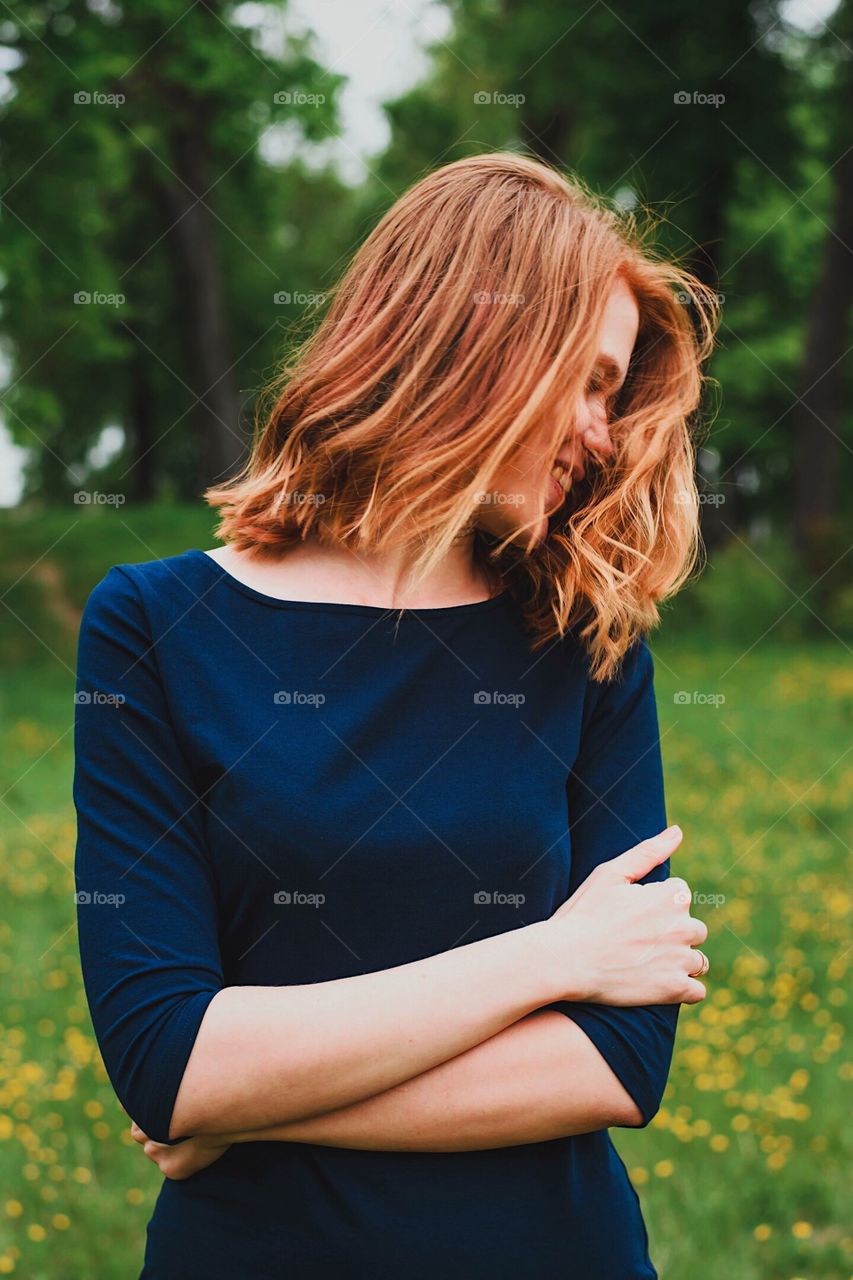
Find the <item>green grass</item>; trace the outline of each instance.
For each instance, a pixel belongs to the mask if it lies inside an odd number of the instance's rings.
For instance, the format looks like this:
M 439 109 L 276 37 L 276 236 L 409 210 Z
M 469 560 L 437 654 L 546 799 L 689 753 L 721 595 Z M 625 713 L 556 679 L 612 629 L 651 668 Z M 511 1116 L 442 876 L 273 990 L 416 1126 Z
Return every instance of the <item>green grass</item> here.
M 853 1064 L 845 1050 L 850 962 L 849 803 L 852 779 L 853 670 L 841 639 L 787 640 L 778 628 L 729 645 L 677 624 L 677 617 L 653 638 L 669 815 L 686 833 L 672 864 L 699 896 L 692 910 L 709 924 L 707 998 L 683 1010 L 671 1077 L 660 1114 L 647 1130 L 612 1132 L 640 1195 L 661 1280 L 849 1280 L 853 1268 L 847 1132 Z M 7 552 L 0 570 L 0 652 L 3 658 L 0 877 L 6 909 L 0 931 L 0 1179 L 0 1271 L 38 1280 L 126 1280 L 137 1275 L 160 1175 L 128 1137 L 128 1122 L 106 1079 L 90 1026 L 79 973 L 73 903 L 72 702 L 76 622 L 88 591 L 111 564 L 213 545 L 213 516 L 203 509 L 155 507 L 133 512 L 83 509 L 3 519 Z

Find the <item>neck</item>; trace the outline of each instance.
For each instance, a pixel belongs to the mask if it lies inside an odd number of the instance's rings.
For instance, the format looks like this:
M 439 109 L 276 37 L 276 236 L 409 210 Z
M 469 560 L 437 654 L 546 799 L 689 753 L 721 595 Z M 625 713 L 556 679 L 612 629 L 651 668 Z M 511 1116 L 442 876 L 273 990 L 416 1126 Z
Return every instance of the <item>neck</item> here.
M 474 552 L 474 536 L 472 531 L 460 539 L 442 561 L 415 585 L 411 585 L 411 559 L 408 552 L 395 550 L 378 553 L 355 552 L 337 544 L 327 545 L 315 540 L 307 540 L 287 552 L 286 561 L 292 571 L 306 574 L 315 587 L 320 586 L 334 592 L 345 584 L 347 596 L 365 603 L 397 608 L 427 608 L 466 603 L 487 599 L 493 593 L 486 574 L 477 562 Z

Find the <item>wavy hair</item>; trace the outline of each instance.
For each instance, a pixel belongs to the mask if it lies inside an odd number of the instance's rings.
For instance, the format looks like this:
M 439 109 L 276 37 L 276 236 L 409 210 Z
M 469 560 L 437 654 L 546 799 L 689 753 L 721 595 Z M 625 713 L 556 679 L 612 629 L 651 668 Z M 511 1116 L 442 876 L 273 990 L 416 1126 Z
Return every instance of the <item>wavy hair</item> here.
M 311 336 L 288 358 L 260 401 L 250 456 L 236 477 L 205 490 L 205 501 L 221 513 L 216 535 L 241 549 L 269 556 L 308 536 L 345 545 L 356 554 L 405 547 L 414 582 L 439 564 L 455 541 L 473 532 L 475 557 L 492 579 L 506 588 L 524 618 L 533 650 L 577 627 L 596 681 L 614 677 L 629 645 L 659 622 L 658 605 L 687 581 L 699 553 L 694 426 L 718 318 L 717 296 L 690 272 L 647 247 L 636 216 L 609 206 L 580 180 L 520 154 L 499 151 L 457 161 L 428 174 L 396 201 L 360 247 L 331 295 L 331 304 Z M 524 537 L 525 524 L 500 537 L 478 526 L 477 514 L 496 474 L 523 441 L 542 440 L 544 467 L 565 442 L 572 404 L 584 393 L 598 354 L 598 336 L 610 290 L 620 275 L 632 289 L 640 314 L 636 344 L 610 427 L 614 453 L 577 484 L 538 542 Z

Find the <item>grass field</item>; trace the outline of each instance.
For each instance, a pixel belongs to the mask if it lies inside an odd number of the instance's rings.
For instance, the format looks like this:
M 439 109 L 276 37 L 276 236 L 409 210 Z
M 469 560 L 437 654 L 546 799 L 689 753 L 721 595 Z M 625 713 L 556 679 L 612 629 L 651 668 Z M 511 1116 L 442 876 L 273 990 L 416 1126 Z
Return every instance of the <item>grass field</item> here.
M 754 644 L 712 642 L 698 631 L 664 627 L 652 638 L 670 818 L 686 831 L 672 864 L 698 895 L 693 911 L 708 923 L 711 965 L 705 1002 L 682 1010 L 673 1067 L 662 1110 L 647 1130 L 612 1132 L 643 1202 L 655 1262 L 663 1280 L 850 1280 L 853 1270 L 849 1143 L 853 1064 L 844 1041 L 849 1003 L 850 797 L 853 787 L 853 664 L 842 640 L 792 641 L 756 621 Z M 73 676 L 76 628 L 85 595 L 110 565 L 212 545 L 213 518 L 203 510 L 151 508 L 141 512 L 79 511 L 2 519 L 7 552 L 0 567 L 0 652 L 3 656 L 0 869 L 4 907 L 0 929 L 0 1180 L 0 1272 L 38 1280 L 134 1280 L 141 1265 L 145 1229 L 161 1177 L 129 1137 L 128 1123 L 107 1082 L 90 1026 L 79 973 L 73 898 L 74 811 L 71 800 Z

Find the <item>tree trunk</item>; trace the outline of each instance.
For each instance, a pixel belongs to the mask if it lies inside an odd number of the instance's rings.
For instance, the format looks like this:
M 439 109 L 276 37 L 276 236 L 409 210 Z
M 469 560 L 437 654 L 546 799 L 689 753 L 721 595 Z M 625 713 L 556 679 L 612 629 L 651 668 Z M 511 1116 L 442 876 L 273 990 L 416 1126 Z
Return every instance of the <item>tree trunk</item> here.
M 834 170 L 836 186 L 831 232 L 826 235 L 819 279 L 812 299 L 800 379 L 799 401 L 793 412 L 794 452 L 794 541 L 812 569 L 820 573 L 830 562 L 838 510 L 841 437 L 846 409 L 845 392 L 849 376 L 845 356 L 853 294 L 853 150 L 848 150 Z M 853 113 L 853 77 L 848 74 L 849 84 L 844 97 Z
M 157 483 L 157 454 L 154 428 L 155 416 L 154 399 L 149 377 L 149 356 L 144 347 L 136 346 L 130 368 L 128 422 L 133 462 L 130 472 L 130 481 L 134 502 L 150 502 L 156 497 Z
M 191 414 L 199 442 L 199 480 L 202 488 L 231 474 L 242 459 L 246 442 L 241 428 L 240 399 L 229 336 L 213 215 L 204 203 L 213 199 L 208 152 L 208 123 L 202 108 L 174 129 L 170 138 L 170 165 L 178 180 L 162 184 L 174 224 L 169 234 L 175 255 L 189 385 L 199 400 Z
M 522 137 L 525 144 L 546 163 L 552 165 L 564 165 L 570 152 L 575 123 L 575 115 L 574 104 L 567 101 L 545 116 L 540 117 L 526 108 L 526 103 L 521 106 L 521 119 Z

